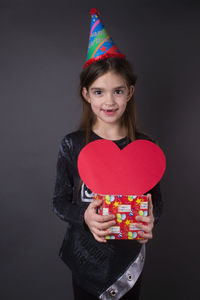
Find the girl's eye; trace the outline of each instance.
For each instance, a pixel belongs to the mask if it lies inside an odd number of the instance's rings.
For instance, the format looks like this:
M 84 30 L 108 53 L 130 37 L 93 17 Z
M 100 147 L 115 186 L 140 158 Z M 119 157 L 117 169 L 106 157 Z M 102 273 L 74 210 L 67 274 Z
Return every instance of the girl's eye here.
M 115 91 L 117 95 L 118 94 L 122 94 L 123 92 L 123 90 L 119 89 Z
M 101 95 L 102 91 L 98 90 L 97 90 L 93 93 L 96 95 Z

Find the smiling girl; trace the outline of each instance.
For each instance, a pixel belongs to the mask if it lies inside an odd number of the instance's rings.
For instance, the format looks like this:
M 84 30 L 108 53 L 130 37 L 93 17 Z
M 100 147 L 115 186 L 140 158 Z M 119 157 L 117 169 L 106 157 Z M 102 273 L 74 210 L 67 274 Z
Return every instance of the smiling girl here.
M 101 200 L 92 201 L 93 192 L 80 180 L 77 168 L 77 159 L 81 150 L 87 143 L 99 139 L 105 139 L 112 140 L 121 149 L 136 139 L 152 140 L 137 129 L 134 93 L 137 78 L 130 64 L 113 43 L 110 37 L 106 38 L 106 32 L 99 19 L 98 13 L 94 8 L 91 12 L 92 21 L 90 34 L 92 38 L 90 42 L 93 52 L 88 58 L 83 70 L 80 75 L 80 93 L 83 103 L 83 115 L 78 130 L 67 134 L 61 141 L 57 164 L 57 172 L 53 202 L 54 210 L 59 217 L 67 222 L 67 231 L 60 252 L 60 258 L 68 265 L 72 272 L 74 296 L 75 300 L 88 299 L 139 299 L 142 274 L 145 256 L 145 245 L 152 236 L 152 230 L 160 215 L 162 208 L 162 204 L 159 184 L 147 193 L 150 207 L 149 216 L 137 216 L 138 226 L 142 240 L 106 240 L 105 236 L 110 233 L 110 227 L 116 224 L 115 215 L 101 216 L 97 214 L 97 208 L 102 204 Z M 93 38 L 102 35 L 102 39 L 97 46 Z M 97 53 L 102 49 L 104 53 Z M 96 29 L 97 35 L 93 34 Z M 90 55 L 90 45 L 88 51 Z M 100 30 L 101 35 L 97 34 Z
M 127 106 L 127 102 L 130 100 L 133 95 L 134 89 L 134 85 L 127 86 L 126 80 L 118 73 L 114 71 L 109 71 L 103 75 L 99 77 L 91 84 L 89 88 L 83 87 L 82 94 L 85 100 L 90 103 L 93 114 L 94 114 L 95 120 L 92 128 L 94 132 L 105 138 L 110 139 L 114 139 L 116 140 L 125 136 L 126 136 L 126 128 L 123 124 L 121 127 L 121 119 Z

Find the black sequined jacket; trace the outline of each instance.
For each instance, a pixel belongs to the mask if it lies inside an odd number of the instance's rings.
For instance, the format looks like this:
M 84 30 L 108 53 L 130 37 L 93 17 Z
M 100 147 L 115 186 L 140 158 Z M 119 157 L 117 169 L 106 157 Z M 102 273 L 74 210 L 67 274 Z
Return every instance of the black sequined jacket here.
M 66 221 L 66 233 L 61 247 L 59 253 L 60 257 L 68 266 L 79 285 L 97 297 L 101 294 L 124 273 L 128 266 L 134 261 L 141 249 L 141 244 L 134 240 L 108 240 L 107 243 L 100 243 L 96 241 L 84 221 L 84 213 L 91 201 L 92 197 L 92 192 L 83 184 L 78 194 L 78 191 L 80 179 L 77 167 L 77 159 L 80 151 L 85 145 L 85 138 L 84 131 L 79 130 L 68 134 L 61 141 L 58 155 L 55 186 L 53 198 L 53 207 L 54 211 L 62 220 Z M 156 224 L 162 210 L 162 202 L 159 183 L 149 192 L 152 194 L 153 210 Z M 127 144 L 127 138 L 123 138 L 119 140 L 114 141 L 120 149 L 124 148 Z M 140 133 L 136 133 L 136 139 L 146 139 L 151 140 L 145 135 Z M 101 138 L 92 131 L 91 134 L 91 142 Z

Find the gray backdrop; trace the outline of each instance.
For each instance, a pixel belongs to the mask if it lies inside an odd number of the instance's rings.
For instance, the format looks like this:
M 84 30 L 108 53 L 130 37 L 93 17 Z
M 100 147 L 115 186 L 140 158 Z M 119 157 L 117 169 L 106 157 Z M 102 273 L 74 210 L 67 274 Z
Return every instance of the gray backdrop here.
M 58 253 L 64 234 L 66 224 L 52 213 L 52 195 L 54 186 L 57 155 L 60 141 L 65 134 L 76 129 L 81 113 L 81 104 L 78 94 L 79 73 L 85 61 L 88 43 L 90 20 L 89 10 L 93 7 L 99 9 L 103 23 L 120 49 L 135 66 L 138 76 L 136 87 L 136 100 L 140 127 L 158 140 L 167 157 L 167 169 L 162 182 L 162 188 L 165 210 L 163 215 L 154 231 L 154 239 L 147 244 L 148 252 L 141 300 L 148 299 L 198 299 L 199 235 L 199 149 L 198 131 L 199 109 L 199 55 L 200 51 L 199 34 L 199 1 L 102 1 L 21 0 L 6 1 L 0 0 L 0 56 L 1 148 L 1 228 L 1 292 L 0 299 L 20 299 L 39 300 L 72 299 L 70 270 L 58 259 Z

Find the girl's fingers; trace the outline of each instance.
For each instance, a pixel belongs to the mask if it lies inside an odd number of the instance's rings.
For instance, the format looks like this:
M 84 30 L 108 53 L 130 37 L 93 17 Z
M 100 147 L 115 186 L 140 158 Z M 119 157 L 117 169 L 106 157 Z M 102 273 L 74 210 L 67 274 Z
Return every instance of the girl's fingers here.
M 144 238 L 145 239 L 152 239 L 153 237 L 153 236 L 152 232 L 146 233 L 148 232 L 144 232 L 140 231 L 142 232 L 138 232 L 140 236 Z
M 104 237 L 100 237 L 94 233 L 93 234 L 94 238 L 99 242 L 101 242 L 106 243 L 107 241 Z
M 98 207 L 103 203 L 103 199 L 98 199 L 100 200 L 95 200 L 91 202 L 89 206 L 90 206 L 90 208 L 94 209 Z
M 147 195 L 149 206 L 149 215 L 153 215 L 153 208 L 152 197 L 150 193 L 148 194 Z
M 114 215 L 107 215 L 103 216 L 101 215 L 95 214 L 94 218 L 95 220 L 96 221 L 100 223 L 104 223 L 109 221 L 117 219 L 116 218 L 116 216 Z
M 149 223 L 148 225 L 145 225 L 141 223 L 138 223 L 137 226 L 138 228 L 148 233 L 149 232 L 151 232 L 153 228 L 153 223 Z
M 102 231 L 104 230 L 100 231 L 102 230 L 98 230 L 98 236 L 100 237 L 104 237 L 111 234 L 113 232 L 109 230 Z
M 148 224 L 153 223 L 154 223 L 154 217 L 152 216 L 144 216 L 146 217 L 142 216 L 136 216 L 136 221 L 139 222 L 143 222 Z
M 92 232 L 99 236 L 99 237 L 103 237 L 112 233 L 113 232 L 109 229 L 105 230 L 102 230 L 98 228 L 94 227 L 93 229 L 92 227 Z
M 116 223 L 117 222 L 113 220 L 108 222 L 102 223 L 98 223 L 98 229 L 102 229 L 101 230 L 109 228 L 112 226 L 114 226 Z
M 154 223 L 153 209 L 152 198 L 151 199 L 151 194 L 147 194 L 147 196 L 149 204 L 149 215 L 144 217 L 145 216 L 136 216 L 136 221 L 141 222 L 150 223 Z

